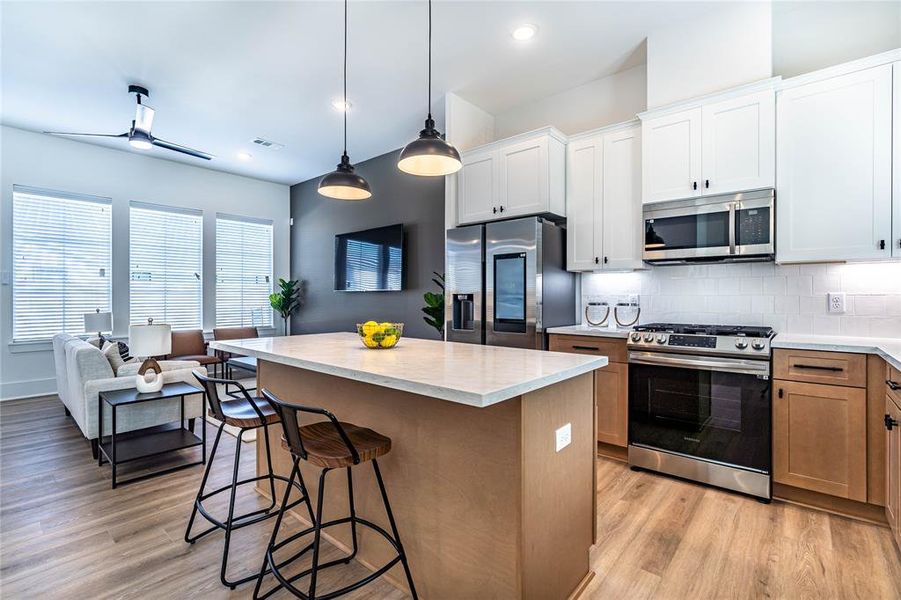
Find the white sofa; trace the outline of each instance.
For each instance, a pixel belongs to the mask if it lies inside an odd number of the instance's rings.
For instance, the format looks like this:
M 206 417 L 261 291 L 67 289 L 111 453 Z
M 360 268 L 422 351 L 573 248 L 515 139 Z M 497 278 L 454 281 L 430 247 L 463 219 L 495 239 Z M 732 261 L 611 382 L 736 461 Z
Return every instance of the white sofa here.
M 118 374 L 114 373 L 109 361 L 97 347 L 79 338 L 66 334 L 58 334 L 52 339 L 58 393 L 67 411 L 76 422 L 86 438 L 91 441 L 92 451 L 96 459 L 98 436 L 98 400 L 100 392 L 134 388 L 134 376 L 141 365 L 135 361 L 120 367 Z M 176 398 L 161 400 L 117 408 L 117 434 L 163 424 L 179 420 L 180 400 Z M 206 375 L 206 369 L 194 361 L 160 361 L 164 383 L 183 382 L 198 385 L 194 370 Z M 203 394 L 198 394 L 185 397 L 185 419 L 193 419 L 201 416 L 203 408 Z M 103 435 L 109 435 L 111 427 L 111 411 L 104 407 Z

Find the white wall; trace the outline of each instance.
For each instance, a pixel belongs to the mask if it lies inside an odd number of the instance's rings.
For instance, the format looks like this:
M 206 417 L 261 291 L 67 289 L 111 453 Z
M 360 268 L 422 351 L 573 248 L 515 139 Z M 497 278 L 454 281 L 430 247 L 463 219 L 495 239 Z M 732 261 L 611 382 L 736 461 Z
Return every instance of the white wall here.
M 823 1 L 813 2 L 784 1 L 774 3 L 772 16 L 773 74 L 786 78 L 901 47 L 901 1 L 883 1 L 839 2 Z
M 760 325 L 771 326 L 778 332 L 830 335 L 852 335 L 901 338 L 901 263 L 778 265 L 771 263 L 752 263 L 653 267 L 639 273 L 582 274 L 582 300 L 595 296 L 612 304 L 630 294 L 640 294 L 641 323 L 664 322 Z M 840 315 L 827 313 L 827 292 L 846 292 L 846 313 Z
M 632 119 L 646 108 L 646 65 L 642 64 L 554 95 L 507 110 L 495 117 L 495 132 L 498 140 L 551 124 L 566 134 L 570 135 Z
M 772 23 L 770 2 L 724 2 L 702 18 L 672 23 L 650 34 L 647 41 L 647 109 L 654 108 L 751 82 L 769 78 L 772 73 Z
M 0 130 L 0 188 L 2 195 L 0 230 L 2 241 L 2 270 L 5 276 L 12 268 L 12 187 L 17 185 L 109 197 L 113 206 L 112 285 L 115 336 L 127 336 L 129 317 L 129 224 L 128 205 L 133 200 L 158 204 L 202 209 L 204 218 L 203 287 L 203 326 L 208 332 L 215 325 L 215 220 L 217 212 L 271 219 L 274 224 L 274 272 L 276 278 L 289 276 L 289 224 L 290 208 L 289 187 L 142 155 L 92 145 L 3 126 Z M 2 399 L 55 392 L 55 383 L 50 344 L 11 345 L 12 319 L 11 286 L 5 283 L 0 289 L 0 395 Z

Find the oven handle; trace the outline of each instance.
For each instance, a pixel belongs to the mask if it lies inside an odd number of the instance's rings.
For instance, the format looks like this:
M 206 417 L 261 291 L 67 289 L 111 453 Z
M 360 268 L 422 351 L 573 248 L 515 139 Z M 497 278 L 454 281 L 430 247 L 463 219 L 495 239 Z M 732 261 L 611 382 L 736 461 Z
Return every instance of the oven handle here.
M 628 363 L 635 364 L 681 367 L 697 370 L 718 371 L 746 374 L 761 375 L 769 375 L 769 361 L 720 358 L 692 357 L 687 356 L 655 352 L 630 352 L 628 356 Z

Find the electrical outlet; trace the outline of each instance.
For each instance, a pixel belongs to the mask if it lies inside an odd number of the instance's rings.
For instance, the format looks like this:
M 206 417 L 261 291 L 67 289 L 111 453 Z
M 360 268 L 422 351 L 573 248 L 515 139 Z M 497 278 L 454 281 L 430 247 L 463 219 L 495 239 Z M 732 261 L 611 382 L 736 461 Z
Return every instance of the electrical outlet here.
M 834 314 L 841 314 L 846 312 L 845 305 L 846 307 L 846 297 L 845 293 L 827 293 L 828 312 Z
M 567 423 L 555 431 L 555 440 L 556 452 L 559 452 L 570 444 L 572 440 L 571 423 Z

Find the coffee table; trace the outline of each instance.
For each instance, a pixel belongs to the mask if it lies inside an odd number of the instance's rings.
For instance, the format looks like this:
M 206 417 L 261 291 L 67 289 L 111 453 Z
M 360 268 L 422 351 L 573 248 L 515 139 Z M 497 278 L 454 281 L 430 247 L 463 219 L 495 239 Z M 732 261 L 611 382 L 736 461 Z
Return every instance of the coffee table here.
M 202 394 L 203 390 L 196 386 L 182 382 L 165 384 L 159 392 L 141 393 L 134 389 L 99 392 L 98 405 L 98 421 L 101 433 L 99 442 L 98 466 L 103 466 L 105 457 L 112 466 L 112 488 L 166 474 L 189 467 L 204 464 L 206 456 L 206 427 L 205 410 L 201 410 L 201 423 L 202 435 L 198 436 L 185 427 L 184 404 L 186 395 Z M 116 433 L 117 411 L 119 407 L 176 397 L 180 398 L 180 421 L 154 427 L 123 433 Z M 117 479 L 117 465 L 145 458 L 173 452 L 200 445 L 202 449 L 201 460 L 182 464 L 169 468 L 133 477 L 123 481 Z M 111 435 L 104 440 L 102 433 L 104 403 L 111 408 Z

